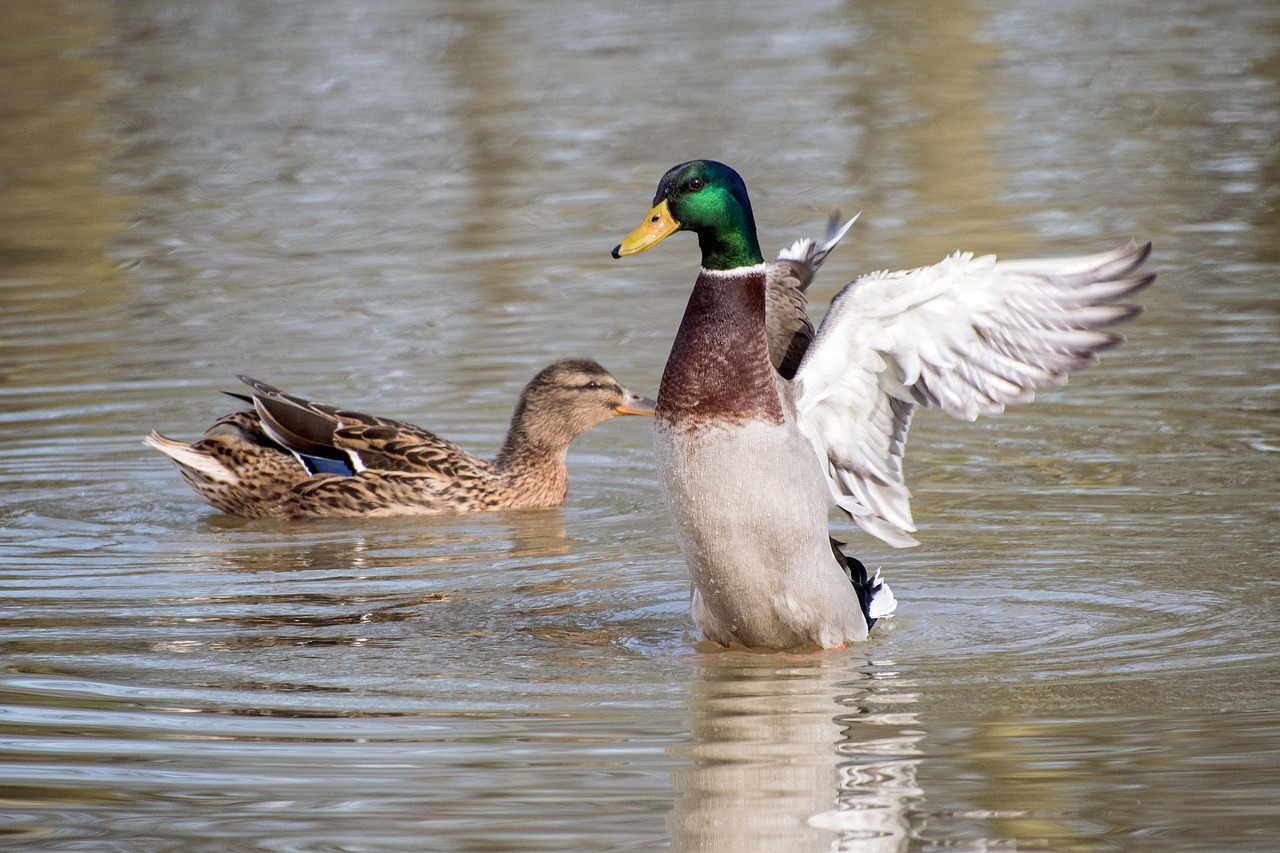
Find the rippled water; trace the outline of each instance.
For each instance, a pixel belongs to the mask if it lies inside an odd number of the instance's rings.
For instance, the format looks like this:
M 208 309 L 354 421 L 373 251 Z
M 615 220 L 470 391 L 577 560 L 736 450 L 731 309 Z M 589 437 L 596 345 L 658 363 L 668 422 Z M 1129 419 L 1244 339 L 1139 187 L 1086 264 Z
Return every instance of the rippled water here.
M 1280 448 L 1280 10 L 1272 3 L 672 3 L 320 2 L 268 4 L 7 0 L 0 16 L 0 625 L 0 833 L 15 850 L 89 850 L 1272 851 L 1280 824 L 1280 644 L 1276 642 Z M 859 270 L 931 262 L 953 248 L 1041 255 L 1101 250 L 1131 236 L 1155 240 L 1158 280 L 1124 347 L 1032 405 L 974 425 L 917 417 L 908 462 L 923 546 L 898 552 L 847 531 L 866 562 L 883 565 L 901 602 L 899 615 L 862 647 L 813 655 L 716 653 L 692 636 L 685 571 L 658 497 L 646 422 L 613 420 L 575 442 L 564 509 L 453 518 L 286 522 L 234 520 L 207 509 L 141 438 L 151 428 L 189 439 L 227 409 L 237 370 L 319 399 L 418 422 L 484 452 L 496 450 L 517 391 L 541 366 L 566 355 L 594 356 L 636 390 L 654 391 L 698 261 L 690 238 L 623 264 L 607 252 L 637 222 L 665 168 L 695 155 L 727 160 L 748 177 L 766 248 L 819 231 L 831 206 L 865 212 L 814 288 L 819 303 Z

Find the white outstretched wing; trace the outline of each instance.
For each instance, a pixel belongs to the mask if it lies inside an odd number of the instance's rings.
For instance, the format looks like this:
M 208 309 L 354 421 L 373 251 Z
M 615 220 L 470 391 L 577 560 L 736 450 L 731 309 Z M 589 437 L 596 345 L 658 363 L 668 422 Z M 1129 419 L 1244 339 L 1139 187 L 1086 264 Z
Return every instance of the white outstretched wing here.
M 1152 248 L 1131 242 L 1107 253 L 1073 258 L 1007 261 L 957 252 L 934 266 L 908 271 L 871 273 L 852 281 L 834 299 L 796 374 L 798 423 L 822 461 L 835 500 L 865 530 L 897 548 L 917 544 L 901 465 L 910 420 L 916 405 L 935 406 L 965 421 L 1002 411 L 1006 403 L 1031 401 L 1036 388 L 1063 384 L 1069 371 L 1096 362 L 1096 352 L 1119 344 L 1123 338 L 1102 328 L 1138 315 L 1140 307 L 1113 303 L 1151 283 L 1155 275 L 1134 274 Z

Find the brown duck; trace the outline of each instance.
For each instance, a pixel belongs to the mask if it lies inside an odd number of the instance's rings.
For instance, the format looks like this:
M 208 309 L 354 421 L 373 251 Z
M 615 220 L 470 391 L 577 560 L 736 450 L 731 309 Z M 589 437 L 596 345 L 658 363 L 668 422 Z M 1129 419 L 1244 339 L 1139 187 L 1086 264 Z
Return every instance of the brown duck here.
M 241 374 L 236 377 L 253 389 L 250 395 L 231 394 L 254 407 L 219 418 L 200 440 L 191 445 L 153 432 L 144 443 L 168 456 L 199 495 L 220 511 L 248 517 L 346 517 L 452 513 L 559 506 L 567 495 L 566 453 L 573 438 L 616 415 L 652 415 L 654 402 L 626 390 L 601 365 L 587 359 L 560 360 L 539 372 L 520 394 L 504 445 L 493 460 L 475 456 L 447 439 L 414 425 L 310 401 Z

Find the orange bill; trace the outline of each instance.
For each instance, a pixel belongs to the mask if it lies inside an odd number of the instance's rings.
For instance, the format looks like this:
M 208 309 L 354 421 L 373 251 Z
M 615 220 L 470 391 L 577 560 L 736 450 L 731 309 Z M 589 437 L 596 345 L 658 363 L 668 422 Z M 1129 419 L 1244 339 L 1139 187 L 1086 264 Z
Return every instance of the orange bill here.
M 655 401 L 627 391 L 625 401 L 614 409 L 616 413 L 622 415 L 645 415 L 650 416 L 654 414 L 655 406 Z

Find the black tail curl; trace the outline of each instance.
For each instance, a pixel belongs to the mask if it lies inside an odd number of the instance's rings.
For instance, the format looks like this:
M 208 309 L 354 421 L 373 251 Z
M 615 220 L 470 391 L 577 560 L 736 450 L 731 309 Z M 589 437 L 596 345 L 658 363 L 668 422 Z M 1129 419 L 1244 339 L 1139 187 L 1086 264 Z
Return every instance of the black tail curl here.
M 865 566 L 860 560 L 845 553 L 841 550 L 845 544 L 832 537 L 830 541 L 834 556 L 849 578 L 857 595 L 869 631 L 878 620 L 870 616 L 870 604 L 877 591 L 881 590 L 882 584 L 877 577 L 874 581 L 869 575 Z

